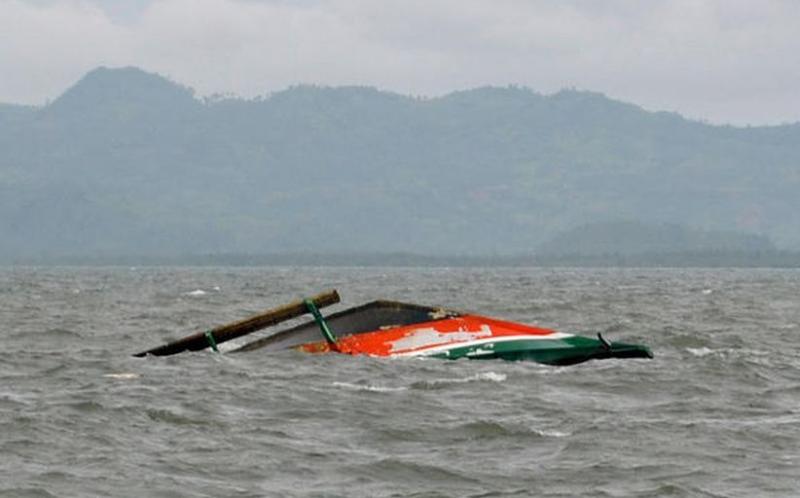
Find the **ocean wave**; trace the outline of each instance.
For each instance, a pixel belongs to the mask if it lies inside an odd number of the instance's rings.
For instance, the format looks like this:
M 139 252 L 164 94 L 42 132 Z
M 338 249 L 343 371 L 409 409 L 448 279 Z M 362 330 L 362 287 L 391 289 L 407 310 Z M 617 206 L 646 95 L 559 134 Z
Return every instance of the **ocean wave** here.
M 689 348 L 685 348 L 686 351 L 697 357 L 705 357 L 709 356 L 718 357 L 745 358 L 754 359 L 769 356 L 769 352 L 761 350 L 753 349 L 721 348 L 712 348 L 704 346 L 705 347 Z
M 418 381 L 411 384 L 412 388 L 421 389 L 434 389 L 460 384 L 475 382 L 490 382 L 501 383 L 508 379 L 506 374 L 490 371 L 479 373 L 465 377 L 455 378 L 444 378 Z
M 127 380 L 139 378 L 140 376 L 139 374 L 128 372 L 123 372 L 121 373 L 114 373 L 104 374 L 103 377 L 107 378 L 123 380 Z
M 336 387 L 354 391 L 383 392 L 381 393 L 390 392 L 395 392 L 408 390 L 408 387 L 403 387 L 383 386 L 364 384 L 357 384 L 345 382 L 333 382 L 332 385 Z
M 507 437 L 512 438 L 561 438 L 570 436 L 572 433 L 550 429 L 542 429 L 519 424 L 509 424 L 501 422 L 488 420 L 480 420 L 459 425 L 450 429 L 451 434 L 462 436 L 459 439 L 473 439 Z
M 719 352 L 707 347 L 701 347 L 699 348 L 686 348 L 686 351 L 693 355 L 698 357 L 702 357 L 718 353 Z
M 193 297 L 201 297 L 206 295 L 210 292 L 214 292 L 217 293 L 221 292 L 221 287 L 218 285 L 212 287 L 210 291 L 208 290 L 198 288 L 194 290 L 182 293 L 183 295 Z
M 541 437 L 546 437 L 559 438 L 568 437 L 572 435 L 572 433 L 563 431 L 551 430 L 534 429 L 536 428 L 530 430 Z

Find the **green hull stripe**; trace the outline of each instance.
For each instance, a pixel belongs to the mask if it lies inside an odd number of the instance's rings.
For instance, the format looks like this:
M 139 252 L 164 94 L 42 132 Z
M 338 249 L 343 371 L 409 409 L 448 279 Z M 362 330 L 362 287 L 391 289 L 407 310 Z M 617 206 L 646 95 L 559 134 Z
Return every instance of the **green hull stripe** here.
M 610 350 L 598 340 L 580 336 L 572 336 L 568 338 L 535 340 L 525 339 L 501 342 L 493 342 L 469 346 L 455 346 L 445 351 L 440 351 L 429 356 L 438 358 L 453 359 L 465 358 L 472 359 L 482 359 L 529 360 L 552 365 L 570 365 L 593 359 L 618 358 L 652 358 L 652 353 L 645 346 L 620 343 L 611 343 Z

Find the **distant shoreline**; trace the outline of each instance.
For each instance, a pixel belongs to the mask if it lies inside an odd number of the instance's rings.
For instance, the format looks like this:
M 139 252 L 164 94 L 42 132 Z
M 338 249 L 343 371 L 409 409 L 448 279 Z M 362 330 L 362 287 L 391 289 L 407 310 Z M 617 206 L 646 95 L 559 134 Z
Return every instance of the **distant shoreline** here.
M 271 266 L 326 267 L 525 267 L 650 268 L 800 268 L 800 252 L 788 251 L 753 252 L 719 251 L 701 252 L 676 252 L 629 254 L 560 254 L 556 255 L 440 256 L 405 253 L 321 254 L 311 253 L 241 254 L 206 254 L 171 256 L 88 256 L 59 256 L 0 259 L 0 265 L 5 266 L 178 266 L 221 266 L 244 267 Z

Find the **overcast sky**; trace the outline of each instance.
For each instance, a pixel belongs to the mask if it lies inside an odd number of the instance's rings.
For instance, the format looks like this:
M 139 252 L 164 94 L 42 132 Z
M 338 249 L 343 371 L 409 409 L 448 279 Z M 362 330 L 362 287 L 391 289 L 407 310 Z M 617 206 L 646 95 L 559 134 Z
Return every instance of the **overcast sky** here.
M 299 83 L 370 85 L 403 93 L 432 96 L 476 86 L 520 84 L 546 94 L 567 87 L 597 91 L 654 110 L 668 110 L 713 122 L 741 124 L 769 124 L 800 121 L 800 0 L 785 0 L 303 0 L 0 0 L 0 102 L 40 104 L 55 97 L 95 66 L 137 66 L 195 88 L 199 94 L 232 93 L 247 97 L 266 94 Z

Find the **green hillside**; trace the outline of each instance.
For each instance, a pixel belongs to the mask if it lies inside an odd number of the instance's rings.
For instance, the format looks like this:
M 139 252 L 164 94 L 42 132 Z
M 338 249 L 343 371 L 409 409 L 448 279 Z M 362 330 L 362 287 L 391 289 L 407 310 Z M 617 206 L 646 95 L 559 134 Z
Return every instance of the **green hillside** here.
M 686 120 L 672 113 L 654 113 L 592 93 L 566 90 L 546 97 L 524 88 L 480 88 L 431 99 L 418 99 L 361 87 L 296 87 L 256 100 L 194 98 L 191 90 L 139 69 L 96 69 L 51 103 L 42 107 L 0 106 L 0 258 L 7 260 L 64 256 L 165 255 L 224 253 L 347 252 L 407 252 L 436 255 L 481 255 L 530 253 L 562 232 L 588 224 L 630 220 L 647 225 L 674 224 L 698 231 L 747 233 L 767 237 L 781 249 L 800 250 L 800 228 L 793 216 L 800 208 L 800 125 L 753 128 L 713 126 Z

